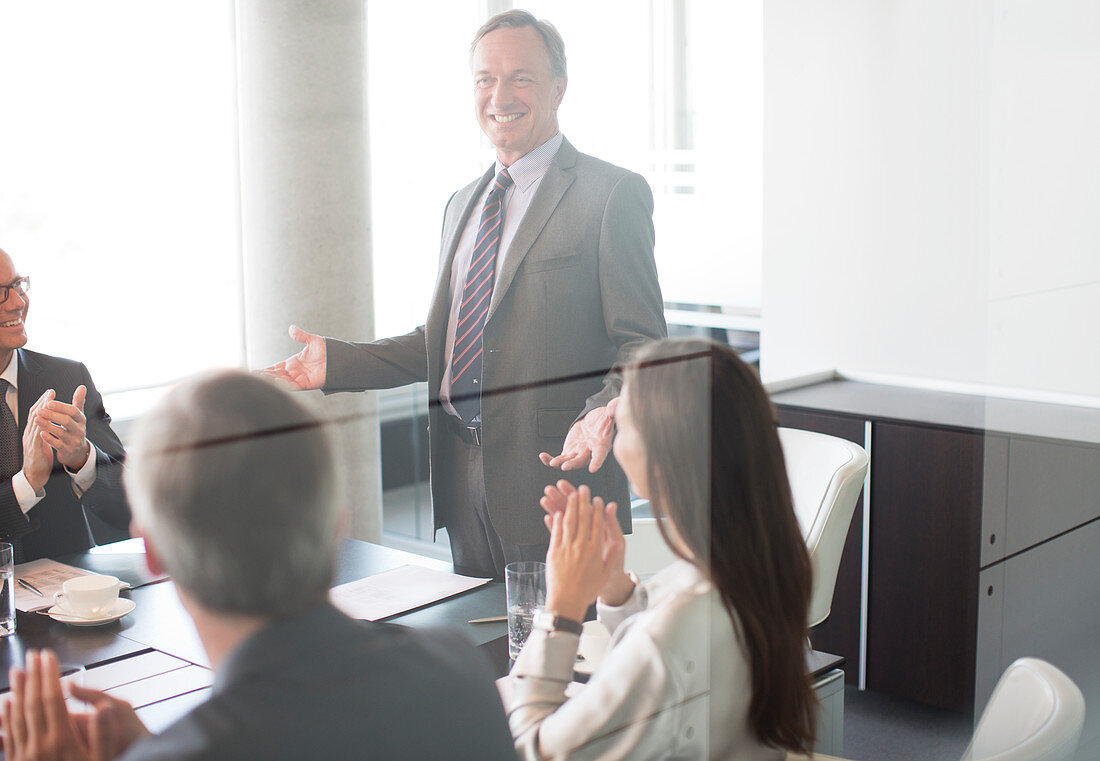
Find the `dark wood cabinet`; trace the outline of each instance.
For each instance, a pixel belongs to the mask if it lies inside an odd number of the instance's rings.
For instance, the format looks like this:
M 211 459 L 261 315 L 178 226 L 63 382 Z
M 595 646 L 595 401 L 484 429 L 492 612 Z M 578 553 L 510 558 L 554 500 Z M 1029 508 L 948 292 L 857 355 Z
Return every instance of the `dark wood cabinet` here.
M 1100 558 L 1094 537 L 1100 535 L 1100 410 L 839 380 L 773 393 L 780 425 L 831 434 L 863 445 L 870 453 L 869 493 L 857 508 L 842 557 L 831 615 L 811 636 L 815 648 L 846 656 L 850 683 L 862 673 L 869 689 L 972 715 L 982 710 L 999 675 L 1015 658 L 1026 655 L 1047 659 L 1067 672 L 1091 702 L 1100 703 L 1100 642 L 1095 633 L 1100 630 Z M 1100 718 L 1087 721 L 1081 744 L 1100 741 Z
M 896 423 L 874 423 L 872 442 L 870 557 L 867 688 L 962 712 L 970 712 L 974 700 L 975 634 L 977 623 L 977 582 L 982 491 L 983 437 L 975 433 Z

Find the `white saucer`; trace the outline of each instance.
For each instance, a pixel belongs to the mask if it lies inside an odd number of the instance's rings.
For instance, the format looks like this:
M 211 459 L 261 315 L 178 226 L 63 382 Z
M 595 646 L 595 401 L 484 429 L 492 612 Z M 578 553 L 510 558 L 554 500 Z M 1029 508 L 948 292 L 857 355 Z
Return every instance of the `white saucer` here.
M 583 630 L 580 637 L 578 657 L 574 665 L 574 672 L 582 674 L 590 675 L 603 659 L 609 644 L 610 635 L 605 627 L 597 621 L 588 621 L 583 624 Z
M 136 605 L 132 600 L 120 597 L 105 615 L 95 618 L 85 618 L 74 616 L 64 611 L 61 607 L 56 605 L 45 612 L 54 620 L 74 626 L 99 626 L 114 622 L 133 611 Z

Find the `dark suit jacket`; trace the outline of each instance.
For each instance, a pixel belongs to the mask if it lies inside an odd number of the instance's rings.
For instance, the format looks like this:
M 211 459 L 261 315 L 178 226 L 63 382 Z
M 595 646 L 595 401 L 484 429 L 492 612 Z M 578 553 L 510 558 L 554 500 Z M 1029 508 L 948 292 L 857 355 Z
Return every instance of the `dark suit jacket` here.
M 18 504 L 9 478 L 0 483 L 0 539 L 22 538 L 25 560 L 62 555 L 86 550 L 93 545 L 84 511 L 85 507 L 110 525 L 122 530 L 128 529 L 130 513 L 121 482 L 124 451 L 121 443 L 110 427 L 110 418 L 86 367 L 81 363 L 19 348 L 17 352 L 18 370 L 18 398 L 20 435 L 26 427 L 30 408 L 47 389 L 54 389 L 58 400 L 70 401 L 77 386 L 84 385 L 88 388 L 84 409 L 87 420 L 86 435 L 93 446 L 97 472 L 96 479 L 82 497 L 76 497 L 71 478 L 55 459 L 54 470 L 45 487 L 45 496 L 25 516 Z
M 161 734 L 139 742 L 120 758 L 124 761 L 245 760 L 269 761 L 314 759 L 360 761 L 515 761 L 516 756 L 498 693 L 484 661 L 459 634 L 353 621 L 326 603 L 298 617 L 273 623 L 240 645 L 218 671 L 211 698 Z
M 620 522 L 629 530 L 629 504 L 626 479 L 612 456 L 598 473 L 560 471 L 541 465 L 539 451 L 559 452 L 571 424 L 595 407 L 604 406 L 620 392 L 621 379 L 612 368 L 645 342 L 667 334 L 653 253 L 652 193 L 642 176 L 578 152 L 565 140 L 544 177 L 505 256 L 485 324 L 482 393 L 483 456 L 486 500 L 495 531 L 507 542 L 526 545 L 545 543 L 548 538 L 538 501 L 545 486 L 563 477 L 590 485 L 594 493 L 618 502 Z M 493 171 L 493 166 L 480 178 L 453 195 L 446 207 L 438 278 L 426 325 L 404 336 L 367 343 L 349 343 L 327 338 L 327 392 L 393 387 L 427 379 L 431 400 L 429 426 L 433 504 L 436 528 L 448 525 L 449 516 L 470 507 L 450 468 L 446 414 L 437 401 L 445 369 L 445 344 L 451 297 L 451 266 L 460 235 Z

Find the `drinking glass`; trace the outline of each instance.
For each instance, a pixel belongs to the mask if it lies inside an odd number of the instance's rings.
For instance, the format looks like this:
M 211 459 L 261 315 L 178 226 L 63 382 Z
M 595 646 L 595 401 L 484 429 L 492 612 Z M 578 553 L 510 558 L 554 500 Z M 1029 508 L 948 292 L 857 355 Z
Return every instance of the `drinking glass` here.
M 505 568 L 505 575 L 508 621 L 508 643 L 510 660 L 515 660 L 529 636 L 536 611 L 545 605 L 546 588 L 545 575 L 545 563 L 538 561 L 524 561 L 507 564 Z
M 8 637 L 16 632 L 16 622 L 14 557 L 12 544 L 7 542 L 0 542 L 0 637 Z

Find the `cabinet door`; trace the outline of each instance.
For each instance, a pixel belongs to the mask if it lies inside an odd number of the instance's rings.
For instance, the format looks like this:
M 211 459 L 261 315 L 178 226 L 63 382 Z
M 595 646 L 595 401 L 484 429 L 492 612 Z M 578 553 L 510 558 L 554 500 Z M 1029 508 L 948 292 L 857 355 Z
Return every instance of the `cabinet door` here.
M 870 580 L 867 688 L 964 713 L 972 712 L 974 692 L 978 580 L 984 438 L 982 434 L 922 426 L 875 422 L 872 439 Z
M 846 660 L 845 682 L 858 685 L 860 627 L 863 501 L 861 491 L 845 543 L 839 570 L 829 617 L 812 632 L 811 641 L 814 649 L 843 656 Z M 833 414 L 808 412 L 795 408 L 780 407 L 778 411 L 780 426 L 816 432 L 843 438 L 864 447 L 864 420 Z

